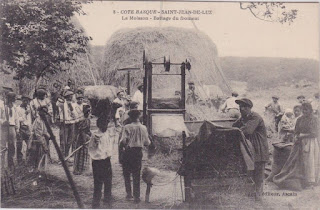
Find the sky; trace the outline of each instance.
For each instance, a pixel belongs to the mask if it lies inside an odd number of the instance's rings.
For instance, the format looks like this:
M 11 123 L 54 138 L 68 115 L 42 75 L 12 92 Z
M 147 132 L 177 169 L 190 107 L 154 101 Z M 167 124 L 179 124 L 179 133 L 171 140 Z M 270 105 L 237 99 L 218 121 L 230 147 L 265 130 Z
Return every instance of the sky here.
M 296 20 L 291 24 L 283 24 L 275 22 L 268 22 L 257 19 L 247 10 L 240 9 L 240 3 L 236 2 L 150 2 L 125 2 L 121 1 L 109 2 L 103 2 L 99 1 L 83 5 L 83 9 L 88 15 L 82 15 L 77 17 L 87 34 L 93 38 L 90 44 L 104 46 L 115 31 L 124 28 L 145 27 L 164 27 L 169 26 L 189 28 L 196 28 L 208 35 L 217 46 L 219 56 L 234 56 L 249 57 L 253 56 L 262 57 L 286 57 L 309 58 L 319 60 L 319 18 L 319 3 L 285 3 L 286 7 L 298 10 L 298 15 Z M 213 14 L 205 15 L 191 15 L 191 17 L 199 16 L 199 20 L 195 20 L 194 24 L 189 20 L 178 21 L 138 20 L 123 20 L 122 17 L 127 17 L 131 15 L 120 15 L 121 11 L 134 10 L 160 10 L 162 4 L 162 10 L 211 10 Z M 119 12 L 119 14 L 114 14 L 114 11 Z M 171 14 L 166 16 L 173 17 Z

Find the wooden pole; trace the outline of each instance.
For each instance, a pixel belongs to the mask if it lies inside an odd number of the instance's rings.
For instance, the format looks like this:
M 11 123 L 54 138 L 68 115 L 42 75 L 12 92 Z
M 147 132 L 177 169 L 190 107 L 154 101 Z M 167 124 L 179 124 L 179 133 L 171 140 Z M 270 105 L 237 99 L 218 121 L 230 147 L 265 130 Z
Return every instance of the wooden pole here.
M 82 202 L 73 179 L 69 170 L 64 159 L 62 152 L 61 152 L 51 128 L 47 120 L 44 116 L 40 115 L 41 118 L 44 122 L 51 139 L 54 145 L 60 161 L 61 161 L 63 167 L 74 195 L 79 208 L 84 208 L 84 206 Z
M 148 78 L 148 82 L 147 86 L 148 90 L 147 89 L 148 93 L 148 100 L 147 105 L 149 110 L 150 109 L 152 108 L 152 63 L 150 62 L 148 62 L 146 68 L 147 68 Z M 151 125 L 152 127 L 151 120 L 151 115 L 149 112 L 147 118 L 148 119 L 147 122 L 147 126 L 149 134 L 153 135 L 152 134 L 152 130 Z
M 145 74 L 145 77 L 143 79 L 143 124 L 146 125 L 147 125 L 147 115 L 146 117 L 147 113 L 147 77 Z M 146 71 L 145 69 L 145 73 L 146 75 Z
M 185 193 L 185 200 L 186 202 L 190 202 L 191 200 L 191 180 L 188 173 L 189 173 L 187 166 L 185 165 L 186 163 L 186 135 L 185 131 L 182 132 L 183 148 L 183 163 L 185 167 L 185 173 L 186 173 L 184 177 Z
M 127 76 L 127 94 L 130 95 L 131 93 L 130 87 L 131 87 L 130 81 L 131 77 L 130 79 L 131 75 L 130 77 L 130 71 L 128 71 Z
M 181 66 L 181 103 L 182 101 L 181 106 L 182 106 L 181 109 L 185 109 L 185 94 L 186 96 L 185 89 L 185 74 L 186 76 L 185 71 L 185 63 L 182 63 Z
M 147 203 L 149 203 L 149 199 L 151 190 L 152 184 L 147 184 L 146 192 L 145 201 Z

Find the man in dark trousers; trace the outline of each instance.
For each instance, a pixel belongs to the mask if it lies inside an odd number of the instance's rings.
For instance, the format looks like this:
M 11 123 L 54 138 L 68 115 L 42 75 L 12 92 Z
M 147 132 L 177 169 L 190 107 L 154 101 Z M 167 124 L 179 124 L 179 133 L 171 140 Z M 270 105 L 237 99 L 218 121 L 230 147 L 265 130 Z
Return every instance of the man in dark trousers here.
M 263 120 L 261 116 L 256 113 L 251 111 L 253 105 L 252 101 L 246 98 L 234 101 L 239 105 L 241 116 L 233 125 L 233 127 L 238 127 L 244 134 L 247 139 L 252 143 L 254 151 L 254 163 L 253 180 L 255 183 L 255 194 L 256 200 L 260 200 L 263 190 L 263 183 L 264 177 L 265 165 L 269 160 L 269 152 L 267 139 L 266 128 Z
M 128 114 L 130 118 L 131 123 L 124 126 L 122 132 L 120 142 L 120 146 L 125 149 L 122 162 L 123 172 L 125 182 L 125 186 L 127 195 L 126 198 L 131 200 L 132 196 L 132 192 L 131 187 L 130 176 L 132 173 L 133 179 L 133 195 L 135 203 L 140 203 L 140 178 L 142 159 L 143 153 L 142 155 L 142 150 L 143 146 L 147 146 L 151 143 L 148 136 L 147 128 L 141 124 L 139 119 L 140 115 L 140 110 L 131 110 Z
M 23 95 L 21 98 L 22 102 L 20 106 L 16 109 L 19 119 L 20 128 L 18 133 L 17 134 L 17 140 L 16 144 L 17 148 L 17 158 L 18 164 L 22 163 L 23 156 L 22 149 L 23 142 L 24 140 L 27 146 L 29 142 L 28 143 L 31 133 L 31 128 L 32 124 L 31 113 L 29 104 L 31 99 L 28 95 Z

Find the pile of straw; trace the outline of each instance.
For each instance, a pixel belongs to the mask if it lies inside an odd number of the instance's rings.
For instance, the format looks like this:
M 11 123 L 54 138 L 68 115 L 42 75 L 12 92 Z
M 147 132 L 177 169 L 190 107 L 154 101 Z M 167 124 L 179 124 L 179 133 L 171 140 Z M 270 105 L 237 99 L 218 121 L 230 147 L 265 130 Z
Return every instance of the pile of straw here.
M 190 60 L 192 67 L 191 71 L 187 73 L 187 82 L 191 80 L 197 82 L 203 81 L 205 84 L 217 85 L 225 92 L 229 91 L 218 69 L 220 67 L 216 45 L 213 42 L 207 35 L 194 29 L 190 29 L 170 27 L 156 28 L 158 27 L 140 27 L 142 28 L 124 29 L 115 32 L 105 46 L 104 59 L 103 68 L 107 70 L 103 76 L 104 84 L 108 84 L 125 86 L 126 80 L 126 74 L 122 73 L 114 73 L 116 69 L 128 67 L 136 67 L 141 69 L 141 71 L 132 71 L 132 87 L 135 88 L 138 83 L 141 83 L 144 75 L 143 68 L 143 50 L 146 50 L 146 55 L 149 61 L 158 62 L 163 62 L 163 56 L 170 57 L 171 62 L 182 63 L 187 59 Z M 180 76 L 174 77 L 161 76 L 154 79 L 153 88 L 157 89 L 162 88 L 173 88 L 180 89 Z M 157 73 L 165 71 L 162 65 L 160 66 L 154 66 L 153 71 Z M 180 72 L 180 66 L 172 66 L 170 71 L 176 73 Z M 115 77 L 110 77 L 107 75 L 115 75 Z

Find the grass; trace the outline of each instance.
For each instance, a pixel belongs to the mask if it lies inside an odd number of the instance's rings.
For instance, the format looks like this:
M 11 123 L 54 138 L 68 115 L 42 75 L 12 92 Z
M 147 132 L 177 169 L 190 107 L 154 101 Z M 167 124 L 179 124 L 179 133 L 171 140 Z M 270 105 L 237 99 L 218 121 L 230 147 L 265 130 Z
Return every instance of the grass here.
M 5 195 L 2 199 L 1 203 L 1 207 L 13 207 L 17 208 L 21 207 L 28 208 L 74 208 L 74 202 L 70 202 L 74 199 L 73 194 L 67 182 L 55 177 L 36 172 L 29 172 L 27 166 L 21 166 L 16 168 L 14 177 L 14 181 L 16 190 L 16 194 L 6 197 Z

